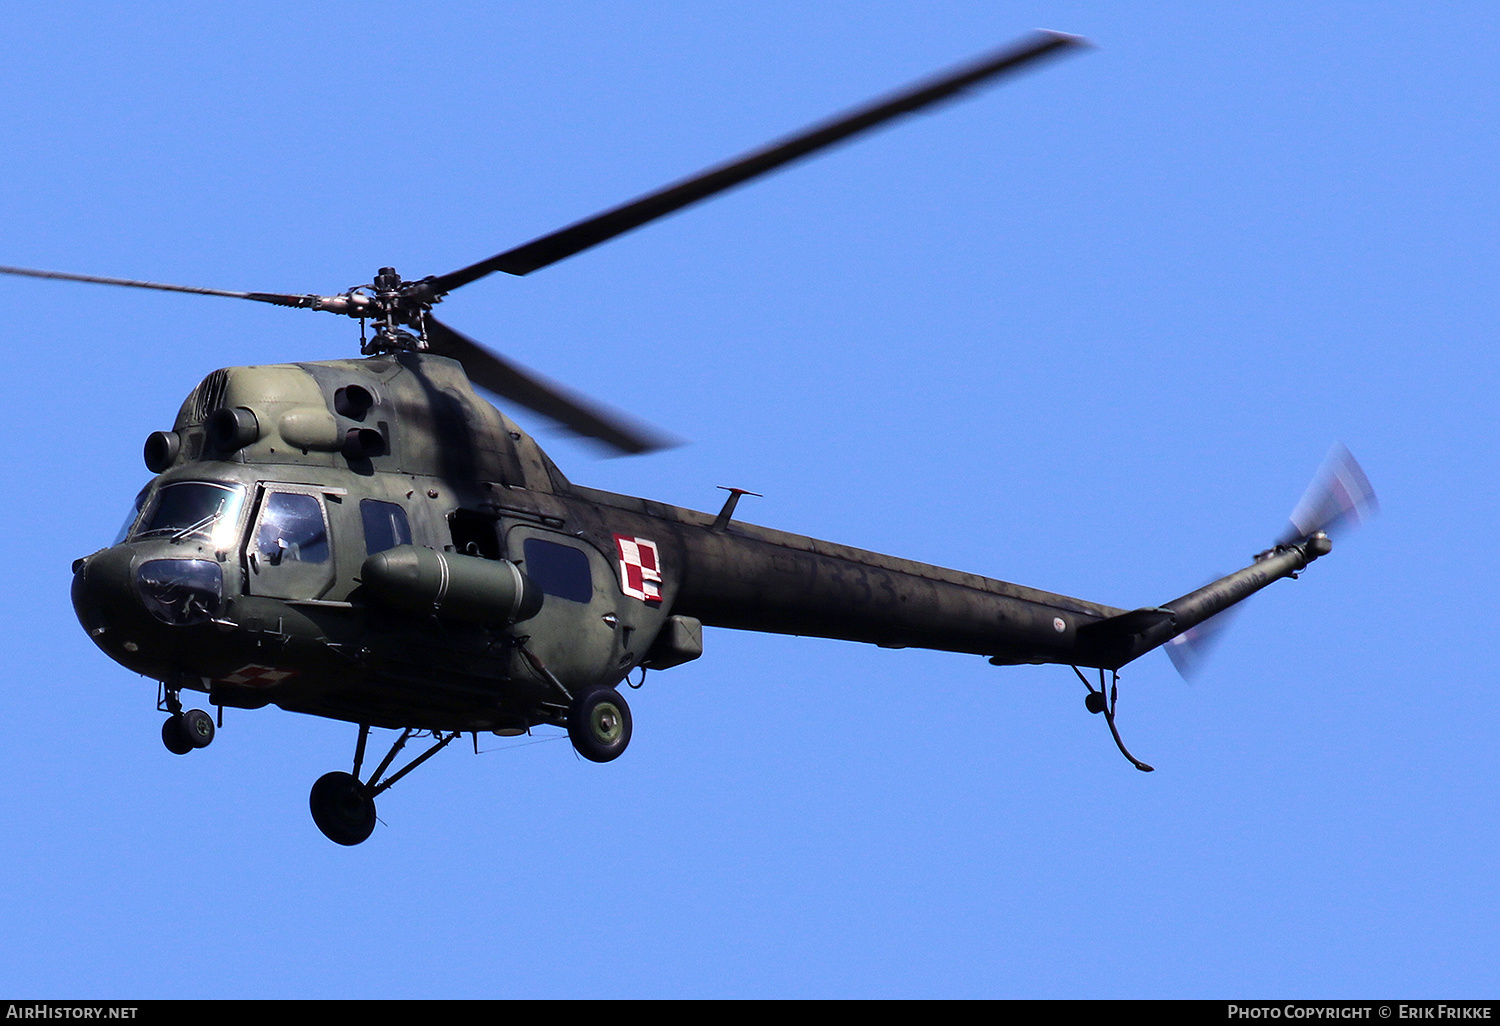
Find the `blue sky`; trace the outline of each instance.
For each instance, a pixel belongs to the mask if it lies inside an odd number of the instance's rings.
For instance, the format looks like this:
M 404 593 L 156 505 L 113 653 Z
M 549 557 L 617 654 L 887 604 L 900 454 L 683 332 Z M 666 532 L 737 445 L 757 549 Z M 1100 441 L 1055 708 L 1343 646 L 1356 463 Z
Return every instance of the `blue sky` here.
M 1155 653 L 1124 672 L 1119 724 L 1150 776 L 1124 763 L 1067 668 L 997 668 L 971 657 L 710 630 L 703 660 L 647 679 L 627 756 L 603 767 L 575 759 L 565 740 L 452 747 L 382 797 L 377 834 L 357 850 L 329 844 L 307 817 L 307 787 L 351 758 L 353 727 L 277 711 L 230 712 L 212 748 L 178 759 L 161 748 L 154 690 L 91 646 L 68 606 L 69 562 L 110 540 L 146 473 L 139 449 L 209 369 L 353 354 L 352 326 L 328 317 L 220 300 L 19 280 L 1 281 L 9 323 L 0 604 L 6 647 L 0 991 L 55 997 L 968 996 L 1495 996 L 1497 980 L 1495 593 L 1497 14 L 1484 4 L 654 3 L 647 5 L 75 5 L 13 14 L 0 76 L 0 263 L 241 289 L 333 293 L 392 263 L 410 278 L 453 269 L 662 184 L 1040 26 L 1088 35 L 1099 48 L 908 122 L 526 278 L 476 282 L 444 304 L 445 320 L 531 366 L 693 441 L 651 458 L 606 461 L 537 424 L 539 438 L 573 480 L 711 510 L 729 484 L 765 494 L 740 504 L 744 519 L 1127 607 L 1160 603 L 1242 563 L 1275 537 L 1331 442 L 1347 443 L 1378 489 L 1384 513 L 1304 575 L 1257 595 L 1192 687 Z

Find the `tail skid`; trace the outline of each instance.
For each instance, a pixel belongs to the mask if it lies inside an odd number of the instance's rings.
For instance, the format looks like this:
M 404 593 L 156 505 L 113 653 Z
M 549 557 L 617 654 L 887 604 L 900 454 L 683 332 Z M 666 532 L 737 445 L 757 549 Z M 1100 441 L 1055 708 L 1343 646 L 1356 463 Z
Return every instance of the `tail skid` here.
M 1335 444 L 1291 516 L 1291 526 L 1274 547 L 1257 555 L 1253 564 L 1161 606 L 1137 609 L 1081 626 L 1077 632 L 1079 662 L 1073 668 L 1088 689 L 1086 706 L 1091 713 L 1104 713 L 1118 750 L 1138 769 L 1149 772 L 1153 768 L 1134 757 L 1124 746 L 1115 723 L 1118 668 L 1163 645 L 1177 670 L 1185 678 L 1191 677 L 1228 623 L 1237 604 L 1278 579 L 1297 576 L 1308 564 L 1332 550 L 1329 532 L 1361 523 L 1378 512 L 1378 501 L 1365 473 L 1345 446 Z M 1096 691 L 1078 665 L 1099 669 L 1099 687 Z M 1106 669 L 1115 673 L 1107 697 L 1103 686 Z
M 1160 607 L 1142 608 L 1079 627 L 1080 664 L 1099 669 L 1099 687 L 1096 691 L 1077 663 L 1072 667 L 1089 692 L 1084 704 L 1091 713 L 1103 713 L 1119 752 L 1139 770 L 1150 773 L 1155 769 L 1137 758 L 1125 747 L 1116 724 L 1118 668 L 1154 649 L 1184 636 L 1278 579 L 1296 576 L 1309 563 L 1332 550 L 1328 536 L 1320 531 L 1294 544 L 1280 544 L 1258 555 L 1254 564 Z M 1111 671 L 1114 676 L 1106 695 L 1104 671 Z
M 1096 692 L 1088 679 L 1078 667 L 1074 666 L 1074 671 L 1085 686 L 1089 693 L 1085 701 L 1086 707 L 1092 713 L 1103 713 L 1113 738 L 1121 753 L 1141 772 L 1154 772 L 1154 768 L 1133 756 L 1125 746 L 1115 723 L 1115 718 L 1118 696 L 1118 673 L 1115 673 L 1107 697 L 1105 692 L 1104 669 L 1099 669 L 1099 687 Z

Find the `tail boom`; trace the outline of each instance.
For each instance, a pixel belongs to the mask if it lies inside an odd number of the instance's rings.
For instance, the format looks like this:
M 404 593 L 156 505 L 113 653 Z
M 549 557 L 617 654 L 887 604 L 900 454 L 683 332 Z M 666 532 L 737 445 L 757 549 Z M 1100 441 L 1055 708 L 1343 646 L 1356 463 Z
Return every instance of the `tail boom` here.
M 911 647 L 985 655 L 996 665 L 1055 664 L 1115 670 L 1279 579 L 1293 575 L 1331 548 L 1321 532 L 1262 553 L 1252 565 L 1162 606 L 1132 611 L 992 579 L 739 522 L 726 523 L 702 513 L 574 486 L 581 495 L 613 509 L 609 520 L 619 531 L 633 514 L 631 529 L 660 543 L 664 559 L 680 571 L 665 587 L 665 602 L 672 612 L 713 627 L 828 638 L 895 648 Z

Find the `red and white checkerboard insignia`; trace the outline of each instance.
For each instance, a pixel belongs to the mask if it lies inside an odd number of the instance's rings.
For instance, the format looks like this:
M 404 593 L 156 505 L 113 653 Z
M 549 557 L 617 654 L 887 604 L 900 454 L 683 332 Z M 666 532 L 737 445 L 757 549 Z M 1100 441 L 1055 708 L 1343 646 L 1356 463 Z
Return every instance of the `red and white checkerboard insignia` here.
M 243 667 L 232 674 L 219 679 L 224 683 L 236 685 L 247 685 L 261 687 L 271 686 L 295 675 L 297 671 L 279 669 L 251 664 Z
M 618 552 L 622 591 L 628 596 L 650 603 L 661 603 L 661 566 L 657 544 L 652 541 L 634 537 L 614 534 Z

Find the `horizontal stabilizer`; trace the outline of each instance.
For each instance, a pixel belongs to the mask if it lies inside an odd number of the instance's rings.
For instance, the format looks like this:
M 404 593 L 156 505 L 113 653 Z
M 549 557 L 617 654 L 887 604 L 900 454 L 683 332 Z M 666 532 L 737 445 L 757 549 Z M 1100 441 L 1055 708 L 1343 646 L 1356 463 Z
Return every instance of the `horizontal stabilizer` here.
M 1081 626 L 1078 631 L 1078 636 L 1091 642 L 1106 642 L 1111 639 L 1126 640 L 1131 637 L 1142 634 L 1159 625 L 1173 620 L 1175 615 L 1172 610 L 1160 607 L 1146 607 Z
M 1142 634 L 1170 636 L 1175 620 L 1174 611 L 1161 607 L 1145 607 L 1080 626 L 1077 633 L 1078 644 L 1092 656 L 1090 665 L 1118 665 L 1127 660 L 1127 654 L 1144 650 L 1151 645 L 1142 643 Z

